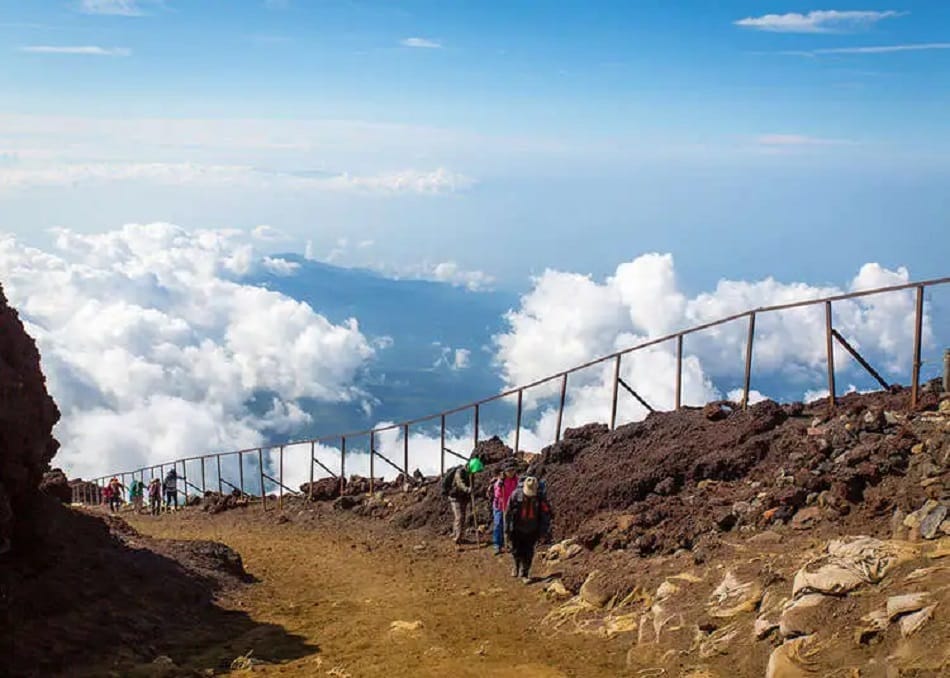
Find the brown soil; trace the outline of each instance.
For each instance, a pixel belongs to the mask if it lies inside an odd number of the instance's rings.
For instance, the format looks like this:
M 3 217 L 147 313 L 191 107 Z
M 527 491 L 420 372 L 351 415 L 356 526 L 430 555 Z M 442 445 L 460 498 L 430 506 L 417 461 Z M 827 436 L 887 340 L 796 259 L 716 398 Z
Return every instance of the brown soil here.
M 249 580 L 236 553 L 220 544 L 196 541 L 159 541 L 142 536 L 123 521 L 104 514 L 83 512 L 64 507 L 52 498 L 41 499 L 42 528 L 30 543 L 21 545 L 0 561 L 0 653 L 3 657 L 3 676 L 102 676 L 170 652 L 183 658 L 199 656 L 207 667 L 227 668 L 234 656 L 208 649 L 249 634 L 260 640 L 259 656 L 274 659 L 303 656 L 315 650 L 302 639 L 288 634 L 283 628 L 255 621 L 245 613 L 216 606 L 214 597 L 243 586 Z
M 394 530 L 386 523 L 368 521 L 321 506 L 287 502 L 282 519 L 276 510 L 263 514 L 258 504 L 212 516 L 194 509 L 156 518 L 141 516 L 130 520 L 140 531 L 162 538 L 199 538 L 227 543 L 239 552 L 249 573 L 260 583 L 223 592 L 219 605 L 248 615 L 257 623 L 280 628 L 313 648 L 306 656 L 256 667 L 253 675 L 348 676 L 482 676 L 541 677 L 622 675 L 629 638 L 606 641 L 592 637 L 556 635 L 540 621 L 550 609 L 541 593 L 542 582 L 526 586 L 510 577 L 508 559 L 493 557 L 489 549 L 466 544 L 460 552 L 443 540 L 432 541 Z M 178 663 L 198 670 L 214 667 L 214 656 L 265 655 L 270 641 L 252 633 L 207 645 L 206 656 L 172 656 Z M 392 622 L 422 623 L 417 630 L 391 631 Z

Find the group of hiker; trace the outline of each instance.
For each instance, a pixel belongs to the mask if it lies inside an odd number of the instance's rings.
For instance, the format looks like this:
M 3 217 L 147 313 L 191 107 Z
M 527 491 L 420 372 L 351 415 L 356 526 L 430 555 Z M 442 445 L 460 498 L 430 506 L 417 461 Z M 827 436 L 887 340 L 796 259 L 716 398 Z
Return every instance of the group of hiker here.
M 520 478 L 515 460 L 511 459 L 497 471 L 488 487 L 486 497 L 492 505 L 494 554 L 498 556 L 507 550 L 511 553 L 514 562 L 512 577 L 520 577 L 525 584 L 530 582 L 530 571 L 536 545 L 543 538 L 550 538 L 552 523 L 552 513 L 544 482 L 538 478 L 530 475 Z M 461 544 L 465 531 L 466 518 L 470 510 L 474 510 L 474 475 L 485 471 L 484 462 L 477 456 L 473 456 L 467 463 L 448 470 L 443 478 L 443 494 L 448 498 L 453 516 L 453 526 L 452 537 L 456 544 Z
M 152 478 L 147 485 L 141 479 L 133 478 L 128 488 L 115 476 L 102 489 L 102 502 L 108 504 L 110 511 L 114 513 L 120 509 L 123 503 L 123 492 L 128 491 L 129 501 L 136 512 L 141 512 L 144 507 L 144 499 L 147 493 L 149 504 L 149 513 L 153 515 L 159 515 L 163 507 L 162 499 L 164 495 L 164 509 L 169 510 L 179 508 L 178 499 L 178 478 L 176 470 L 172 468 L 166 474 L 164 479 Z

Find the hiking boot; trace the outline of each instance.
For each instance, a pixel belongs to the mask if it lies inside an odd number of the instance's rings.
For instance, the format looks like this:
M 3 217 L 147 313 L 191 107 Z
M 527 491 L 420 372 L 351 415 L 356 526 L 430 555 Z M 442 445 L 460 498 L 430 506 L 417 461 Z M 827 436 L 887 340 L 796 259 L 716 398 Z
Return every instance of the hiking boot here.
M 518 578 L 520 575 L 520 566 L 516 564 L 513 569 L 512 571 L 512 575 L 510 575 L 514 578 Z
M 521 582 L 526 585 L 532 583 L 533 579 L 526 574 L 525 575 L 521 577 Z
M 494 556 L 498 556 L 502 554 L 502 550 L 501 548 L 496 546 L 494 549 Z

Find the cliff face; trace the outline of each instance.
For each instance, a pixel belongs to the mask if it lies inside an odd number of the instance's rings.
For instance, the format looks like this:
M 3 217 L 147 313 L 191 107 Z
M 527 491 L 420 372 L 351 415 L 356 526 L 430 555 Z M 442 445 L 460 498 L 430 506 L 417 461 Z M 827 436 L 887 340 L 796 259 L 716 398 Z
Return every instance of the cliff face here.
M 16 311 L 9 307 L 0 286 L 0 552 L 8 549 L 12 539 L 30 534 L 34 513 L 31 509 L 44 473 L 60 444 L 52 437 L 52 429 L 61 414 L 46 389 L 46 383 L 40 367 L 40 357 L 34 341 L 27 335 Z

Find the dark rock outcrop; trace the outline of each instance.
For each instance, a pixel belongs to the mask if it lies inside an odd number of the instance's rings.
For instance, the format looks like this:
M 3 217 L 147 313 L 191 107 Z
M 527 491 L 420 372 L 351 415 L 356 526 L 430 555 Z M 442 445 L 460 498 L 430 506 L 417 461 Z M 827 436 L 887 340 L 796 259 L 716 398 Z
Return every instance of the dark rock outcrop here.
M 33 529 L 30 506 L 35 500 L 43 476 L 59 446 L 52 434 L 52 429 L 61 414 L 46 389 L 46 383 L 40 367 L 40 357 L 34 341 L 27 335 L 16 311 L 9 307 L 0 286 L 0 548 L 8 545 L 10 540 L 29 536 Z

